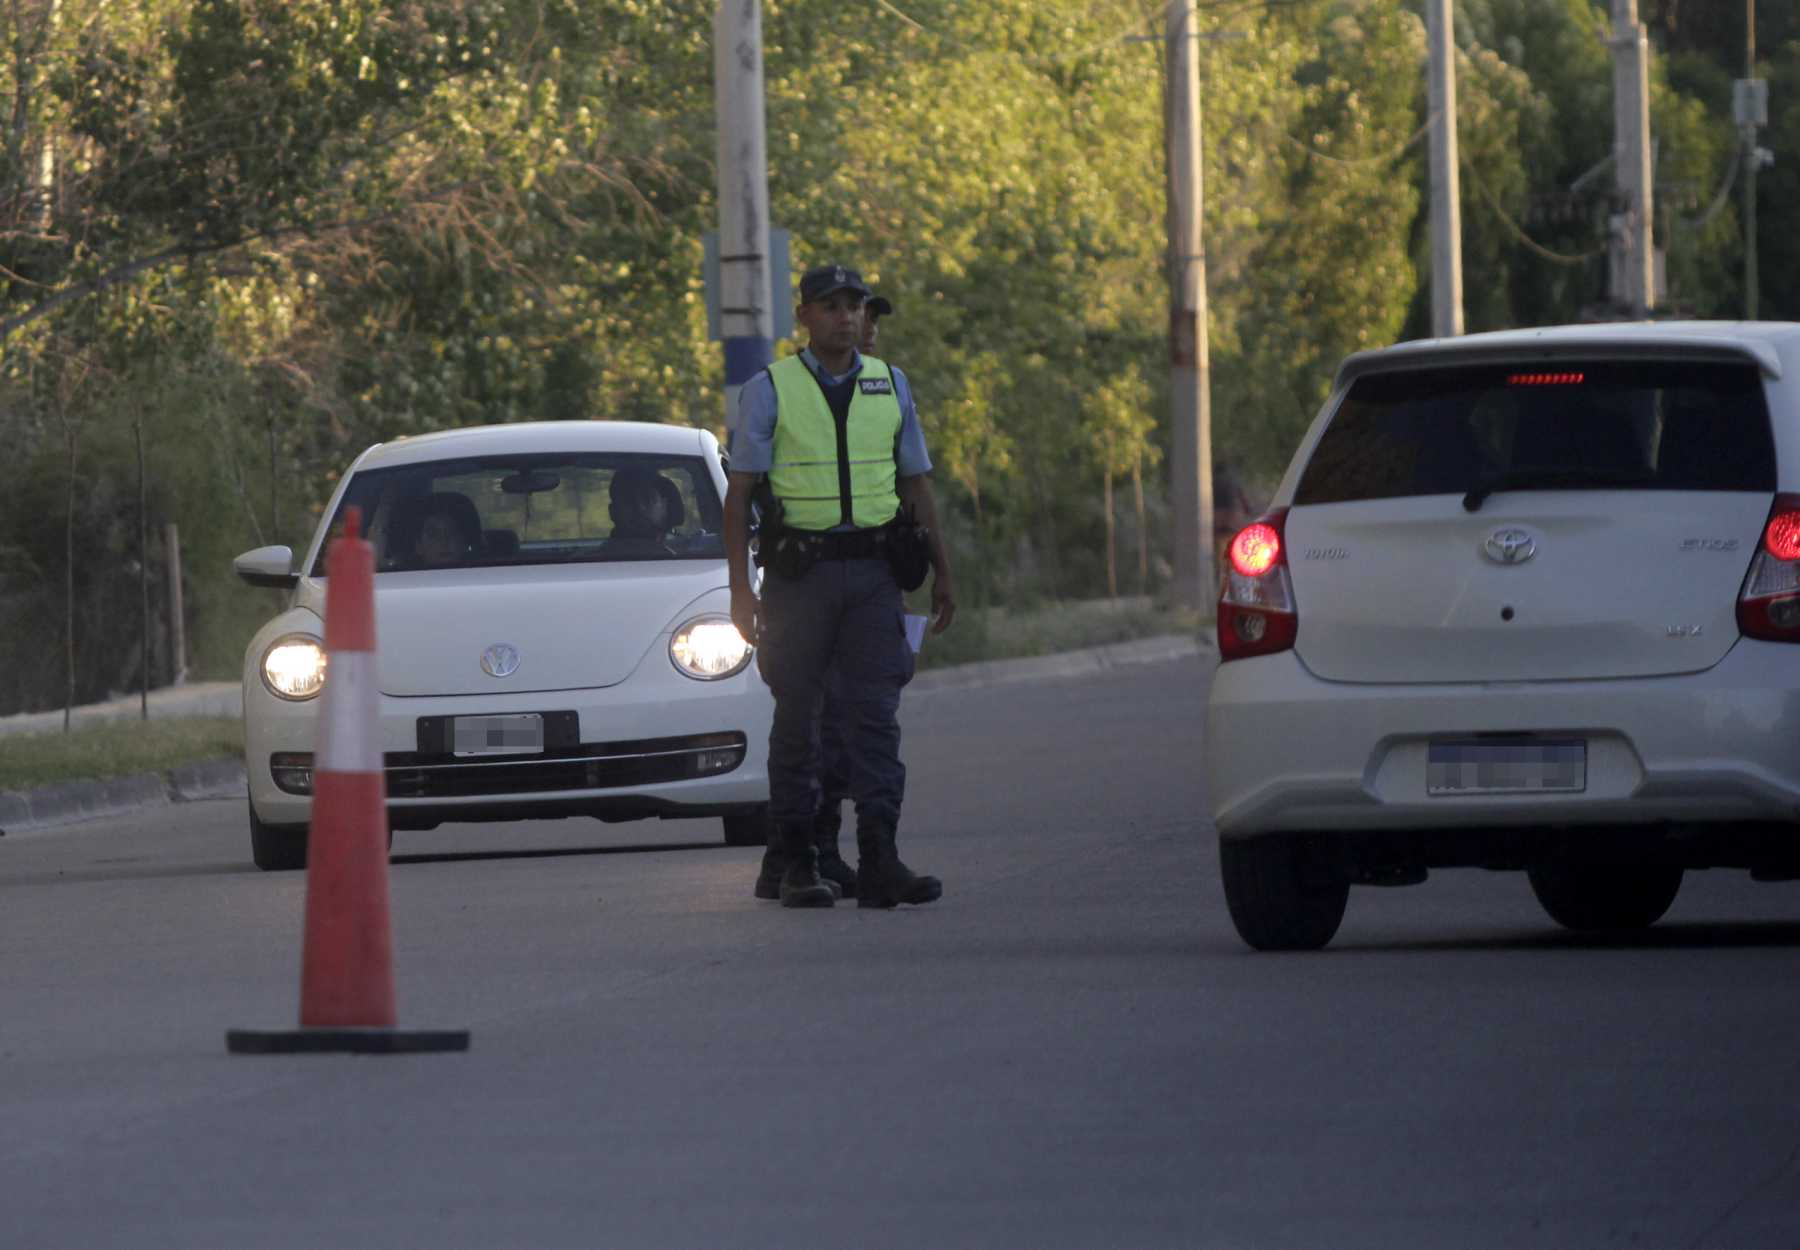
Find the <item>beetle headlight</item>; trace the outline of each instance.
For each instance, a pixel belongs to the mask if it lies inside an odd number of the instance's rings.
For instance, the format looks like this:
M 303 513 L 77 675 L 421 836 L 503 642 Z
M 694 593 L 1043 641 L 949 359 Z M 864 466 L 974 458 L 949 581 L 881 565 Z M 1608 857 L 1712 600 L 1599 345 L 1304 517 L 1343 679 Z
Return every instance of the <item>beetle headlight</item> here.
M 280 636 L 265 649 L 260 666 L 263 683 L 275 696 L 292 701 L 303 701 L 317 696 L 324 685 L 327 663 L 327 655 L 319 638 L 310 634 L 295 633 Z
M 691 619 L 674 631 L 669 644 L 669 654 L 674 665 L 685 675 L 698 680 L 716 680 L 732 676 L 744 669 L 754 651 L 727 616 L 709 615 Z

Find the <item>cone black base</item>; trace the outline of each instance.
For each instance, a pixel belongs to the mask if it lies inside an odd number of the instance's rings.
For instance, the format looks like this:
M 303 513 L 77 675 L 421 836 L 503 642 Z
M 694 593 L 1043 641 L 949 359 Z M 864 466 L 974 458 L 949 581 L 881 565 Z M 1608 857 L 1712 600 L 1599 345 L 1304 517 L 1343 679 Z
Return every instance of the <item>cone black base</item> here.
M 350 1053 L 383 1054 L 463 1052 L 470 1048 L 470 1033 L 466 1030 L 406 1030 L 379 1028 L 301 1028 L 285 1030 L 228 1030 L 226 1036 L 228 1052 L 237 1054 Z

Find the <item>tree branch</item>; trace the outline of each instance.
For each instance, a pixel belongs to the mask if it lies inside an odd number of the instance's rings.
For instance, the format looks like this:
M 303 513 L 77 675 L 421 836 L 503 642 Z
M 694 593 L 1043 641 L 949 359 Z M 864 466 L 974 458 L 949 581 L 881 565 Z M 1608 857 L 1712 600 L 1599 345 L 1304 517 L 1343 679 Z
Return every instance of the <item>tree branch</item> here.
M 428 202 L 446 199 L 465 189 L 468 184 L 458 184 L 442 191 L 421 197 L 400 210 L 371 217 L 318 225 L 297 225 L 274 228 L 215 243 L 189 243 L 123 264 L 93 278 L 59 291 L 21 313 L 0 320 L 0 343 L 4 343 L 14 332 L 75 301 L 111 288 L 142 274 L 170 264 L 228 252 L 253 243 L 310 235 L 358 232 L 401 219 L 406 213 Z

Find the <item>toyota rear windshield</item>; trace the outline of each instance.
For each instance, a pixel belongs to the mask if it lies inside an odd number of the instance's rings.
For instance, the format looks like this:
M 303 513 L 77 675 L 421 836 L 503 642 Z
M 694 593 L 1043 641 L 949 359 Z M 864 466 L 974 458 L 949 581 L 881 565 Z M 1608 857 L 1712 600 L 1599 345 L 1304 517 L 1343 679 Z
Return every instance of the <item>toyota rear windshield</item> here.
M 707 463 L 698 456 L 609 453 L 494 455 L 361 471 L 351 479 L 332 524 L 336 530 L 349 506 L 361 507 L 363 532 L 376 550 L 376 572 L 410 572 L 442 568 L 723 558 L 722 505 Z M 327 545 L 321 550 L 312 575 L 324 576 Z
M 1776 483 L 1773 442 L 1759 372 L 1754 365 L 1720 362 L 1567 361 L 1521 365 L 1482 365 L 1368 374 L 1354 380 L 1307 463 L 1296 490 L 1295 505 L 1458 493 L 1472 509 L 1495 491 L 1531 489 L 1619 489 L 1772 492 Z

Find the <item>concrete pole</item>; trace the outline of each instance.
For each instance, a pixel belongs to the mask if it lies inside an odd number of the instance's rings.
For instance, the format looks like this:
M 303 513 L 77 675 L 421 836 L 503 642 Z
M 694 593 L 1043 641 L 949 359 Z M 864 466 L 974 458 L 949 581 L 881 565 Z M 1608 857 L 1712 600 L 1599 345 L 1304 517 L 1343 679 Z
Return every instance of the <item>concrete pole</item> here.
M 1647 29 L 1638 21 L 1637 0 L 1612 0 L 1614 65 L 1615 157 L 1616 186 L 1622 210 L 1615 235 L 1622 286 L 1617 293 L 1632 318 L 1644 318 L 1655 304 L 1652 204 L 1652 178 L 1649 127 L 1648 51 Z
M 1171 414 L 1172 432 L 1171 476 L 1175 603 L 1188 609 L 1203 610 L 1216 602 L 1217 584 L 1212 564 L 1215 545 L 1205 259 L 1202 229 L 1203 211 L 1202 145 L 1197 32 L 1194 0 L 1169 0 L 1166 21 L 1169 93 L 1167 115 L 1169 221 Z
M 1431 0 L 1428 7 L 1429 51 L 1431 280 L 1431 317 L 1433 337 L 1460 336 L 1464 331 L 1462 279 L 1460 247 L 1460 194 L 1457 144 L 1455 55 L 1452 0 Z
M 1757 211 L 1756 186 L 1759 161 L 1757 125 L 1753 121 L 1741 125 L 1745 177 L 1743 185 L 1745 320 L 1757 320 L 1759 315 L 1759 283 L 1757 241 Z M 1756 81 L 1755 50 L 1755 0 L 1746 0 L 1745 81 Z
M 720 309 L 725 362 L 726 428 L 735 428 L 738 388 L 768 365 L 773 357 L 773 314 L 769 306 L 769 221 L 760 0 L 718 0 L 714 26 L 716 112 L 718 132 L 718 192 L 720 216 Z

